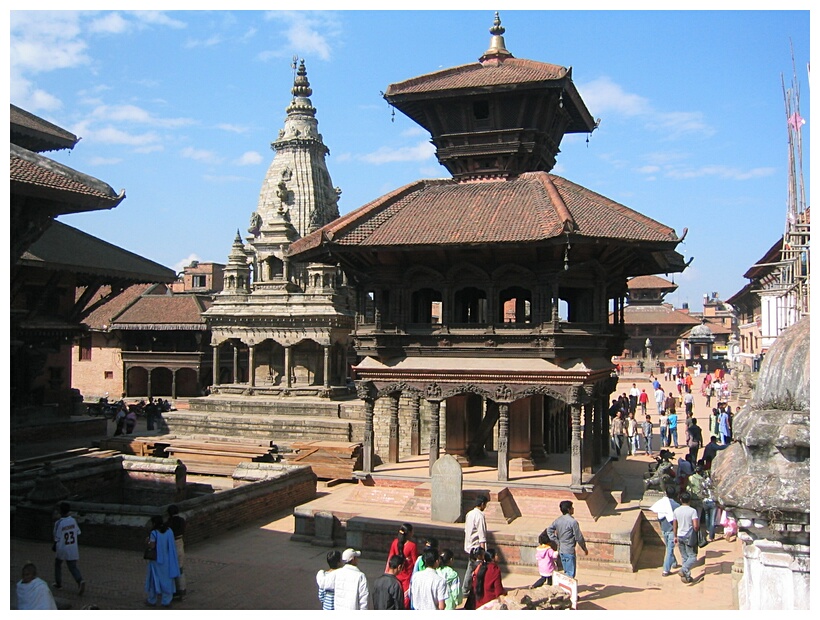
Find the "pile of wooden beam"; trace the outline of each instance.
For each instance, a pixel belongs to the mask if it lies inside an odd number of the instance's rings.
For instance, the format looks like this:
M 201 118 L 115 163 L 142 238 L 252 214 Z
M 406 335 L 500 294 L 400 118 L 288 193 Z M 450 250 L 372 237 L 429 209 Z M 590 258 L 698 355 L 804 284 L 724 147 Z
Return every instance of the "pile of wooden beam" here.
M 291 453 L 286 454 L 286 463 L 294 465 L 309 465 L 312 469 L 317 478 L 331 480 L 346 480 L 354 478 L 353 472 L 362 467 L 362 443 L 357 443 L 330 441 L 298 441 L 290 444 Z

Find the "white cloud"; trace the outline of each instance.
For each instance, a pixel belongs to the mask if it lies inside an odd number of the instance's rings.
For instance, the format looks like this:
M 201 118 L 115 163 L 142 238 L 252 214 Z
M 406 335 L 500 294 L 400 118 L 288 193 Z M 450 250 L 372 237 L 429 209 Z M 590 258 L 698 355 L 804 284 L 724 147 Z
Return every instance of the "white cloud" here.
M 129 13 L 139 21 L 149 25 L 155 25 L 166 26 L 177 29 L 182 29 L 188 27 L 185 22 L 169 17 L 165 12 L 159 11 L 133 11 Z
M 684 168 L 681 167 L 671 168 L 665 171 L 664 176 L 671 178 L 680 180 L 707 177 L 716 177 L 722 179 L 740 181 L 763 177 L 767 177 L 775 174 L 776 170 L 773 168 L 763 167 L 748 169 L 745 170 L 735 167 L 720 165 L 703 165 L 705 166 Z
M 166 119 L 154 117 L 147 111 L 137 106 L 125 104 L 127 105 L 103 105 L 96 107 L 92 113 L 93 118 L 111 121 L 138 123 L 162 127 L 177 127 L 189 125 L 194 123 L 193 119 L 181 118 L 172 118 Z
M 10 66 L 23 72 L 38 73 L 57 69 L 81 66 L 90 62 L 85 41 L 80 39 L 80 13 L 73 11 L 11 11 L 10 16 Z
M 261 163 L 263 159 L 261 154 L 255 151 L 248 151 L 238 158 L 236 164 L 241 166 L 248 165 L 255 165 Z
M 217 128 L 223 130 L 241 134 L 247 132 L 249 128 L 247 126 L 243 126 L 226 123 L 217 124 Z
M 130 24 L 118 13 L 115 12 L 104 15 L 97 19 L 92 20 L 89 24 L 89 32 L 105 34 L 120 34 L 126 31 Z
M 265 60 L 270 58 L 288 56 L 295 53 L 301 56 L 318 56 L 325 61 L 330 59 L 332 48 L 332 42 L 341 34 L 341 26 L 335 13 L 316 11 L 301 12 L 287 11 L 270 11 L 265 14 L 265 19 L 278 21 L 284 23 L 286 30 L 282 33 L 275 33 L 276 40 L 283 39 L 281 47 L 260 53 L 259 58 Z
M 357 159 L 370 163 L 379 165 L 385 163 L 407 161 L 423 161 L 435 156 L 435 148 L 429 141 L 423 141 L 414 146 L 397 148 L 383 147 L 374 152 L 359 156 Z
M 218 45 L 224 41 L 224 37 L 219 34 L 215 34 L 206 39 L 188 39 L 184 44 L 184 48 L 189 49 L 193 49 L 201 47 L 212 47 Z
M 245 182 L 249 180 L 247 177 L 236 175 L 202 175 L 203 180 L 214 183 L 224 183 Z
M 636 169 L 637 172 L 644 174 L 654 174 L 660 171 L 662 169 L 658 166 L 652 165 L 646 165 Z
M 173 265 L 173 268 L 176 273 L 179 273 L 183 271 L 185 267 L 189 266 L 193 261 L 202 261 L 198 254 L 192 253 L 187 257 L 180 260 Z
M 112 157 L 108 158 L 104 157 L 96 156 L 90 159 L 89 161 L 91 165 L 111 165 L 120 163 L 123 161 L 122 158 Z
M 140 133 L 129 133 L 113 126 L 105 126 L 98 128 L 92 126 L 88 120 L 80 123 L 71 130 L 87 142 L 97 142 L 107 144 L 125 145 L 143 148 L 158 145 L 160 141 L 160 136 L 154 132 Z
M 221 158 L 217 154 L 212 151 L 190 147 L 186 147 L 179 152 L 185 158 L 206 163 L 217 163 L 221 162 Z

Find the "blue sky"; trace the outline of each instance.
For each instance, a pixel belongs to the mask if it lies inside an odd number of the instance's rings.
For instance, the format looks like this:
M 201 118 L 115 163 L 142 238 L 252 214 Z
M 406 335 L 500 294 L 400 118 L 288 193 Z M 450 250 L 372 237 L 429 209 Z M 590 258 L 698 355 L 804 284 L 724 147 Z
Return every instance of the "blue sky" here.
M 293 80 L 292 57 L 305 58 L 321 133 L 331 153 L 326 162 L 334 185 L 343 189 L 339 207 L 343 214 L 407 182 L 446 176 L 424 131 L 397 111 L 394 117 L 380 94 L 389 84 L 446 67 L 475 62 L 489 45 L 494 6 L 468 11 L 87 11 L 10 12 L 10 101 L 69 130 L 83 138 L 73 151 L 50 156 L 127 192 L 127 199 L 113 211 L 61 217 L 64 222 L 177 270 L 192 259 L 225 263 L 237 228 L 244 233 L 273 153 L 269 146 L 282 126 Z M 565 137 L 554 172 L 687 234 L 678 251 L 694 260 L 686 272 L 673 276 L 680 289 L 667 300 L 699 311 L 704 293 L 718 292 L 726 300 L 744 285 L 743 273 L 783 234 L 786 211 L 787 145 L 781 74 L 789 87 L 792 75 L 791 42 L 801 93 L 805 172 L 809 181 L 809 11 L 557 11 L 501 10 L 507 47 L 515 56 L 573 67 L 573 78 L 592 115 L 602 121 L 593 135 Z

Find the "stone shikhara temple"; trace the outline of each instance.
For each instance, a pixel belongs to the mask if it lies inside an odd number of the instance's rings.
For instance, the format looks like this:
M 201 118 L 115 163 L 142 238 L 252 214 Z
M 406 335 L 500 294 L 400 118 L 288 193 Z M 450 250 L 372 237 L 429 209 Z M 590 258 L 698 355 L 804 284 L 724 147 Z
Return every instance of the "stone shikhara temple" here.
M 334 392 L 346 392 L 348 343 L 354 316 L 351 299 L 342 273 L 336 266 L 322 263 L 292 263 L 285 252 L 292 242 L 338 217 L 339 190 L 333 187 L 325 162 L 328 148 L 324 145 L 310 97 L 312 93 L 303 60 L 298 68 L 284 126 L 271 146 L 276 153 L 263 183 L 257 209 L 251 215 L 246 246 L 237 232 L 224 273 L 224 288 L 205 315 L 212 332 L 214 392 L 226 394 L 266 395 L 330 395 Z
M 395 463 L 403 453 L 421 454 L 420 402 L 429 413 L 429 466 L 444 452 L 466 464 L 485 457 L 496 441 L 498 480 L 507 481 L 511 472 L 541 467 L 548 453 L 571 452 L 571 491 L 583 492 L 584 475 L 609 458 L 608 399 L 616 387 L 611 356 L 621 353 L 626 337 L 623 320 L 628 277 L 682 271 L 685 267 L 676 231 L 574 182 L 551 173 L 565 133 L 591 133 L 597 125 L 573 83 L 571 68 L 517 58 L 506 49 L 501 22 L 496 14 L 489 47 L 477 62 L 442 70 L 389 85 L 384 98 L 431 133 L 438 160 L 453 176 L 445 180 L 421 180 L 399 188 L 291 243 L 283 261 L 325 264 L 330 273 L 340 264 L 358 298 L 353 342 L 359 361 L 354 368 L 358 396 L 365 402 L 364 472 L 372 472 L 377 458 Z M 379 415 L 386 415 L 389 434 L 386 453 L 377 454 L 374 426 L 380 427 Z M 400 426 L 401 406 L 409 407 L 411 424 Z

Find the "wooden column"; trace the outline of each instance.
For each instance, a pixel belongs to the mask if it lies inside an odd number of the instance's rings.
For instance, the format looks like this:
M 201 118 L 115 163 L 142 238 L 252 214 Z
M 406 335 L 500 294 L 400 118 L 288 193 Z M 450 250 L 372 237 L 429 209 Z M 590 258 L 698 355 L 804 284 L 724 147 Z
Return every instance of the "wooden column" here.
M 499 429 L 498 448 L 497 452 L 498 456 L 498 481 L 509 481 L 509 452 L 508 448 L 509 444 L 509 403 L 498 403 L 499 411 Z
M 411 411 L 411 429 L 410 454 L 413 456 L 417 456 L 421 454 L 420 447 L 420 395 L 417 393 L 411 393 L 411 399 L 410 403 Z
M 152 395 L 152 379 L 151 375 L 152 375 L 153 368 L 147 368 L 147 396 L 150 398 Z
M 371 398 L 364 401 L 365 407 L 365 420 L 364 437 L 363 470 L 365 474 L 369 474 L 373 472 L 374 450 L 374 435 L 373 430 L 374 402 Z
M 178 369 L 171 369 L 172 371 L 172 385 L 171 396 L 174 401 L 176 398 L 176 377 Z
M 581 450 L 582 446 L 581 429 L 581 403 L 576 400 L 570 403 L 571 421 L 571 439 L 570 443 L 571 449 L 571 488 L 581 486 L 582 478 L 582 473 Z
M 440 407 L 441 401 L 437 400 L 429 400 L 431 411 L 430 436 L 429 441 L 429 475 L 432 476 L 432 470 L 433 466 L 440 456 Z
M 399 415 L 398 417 L 400 393 L 392 393 L 387 396 L 388 400 L 389 414 L 389 434 L 388 463 L 399 463 Z

